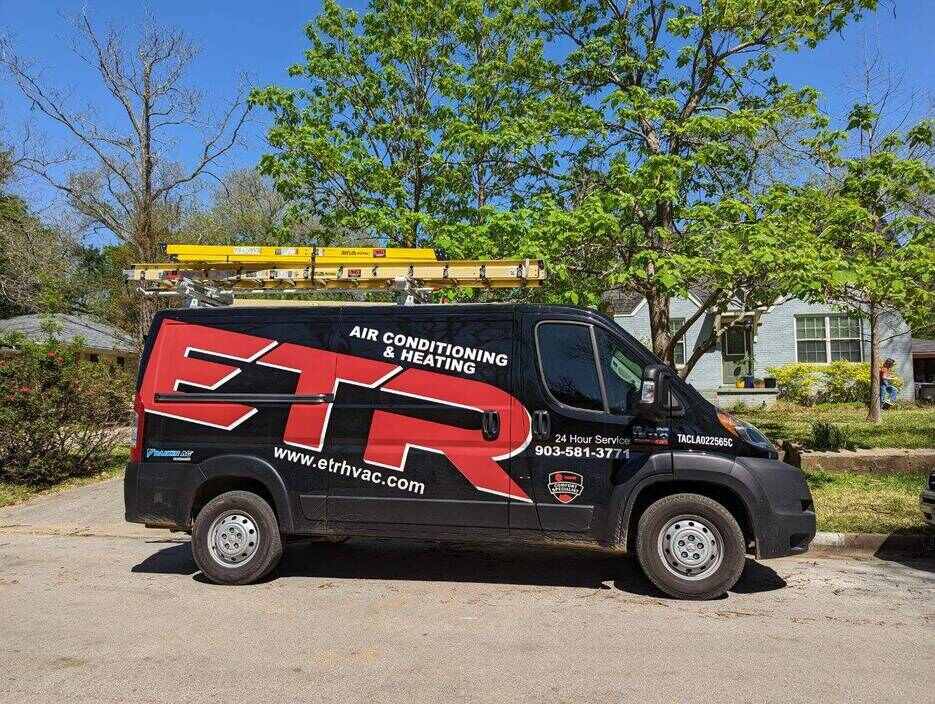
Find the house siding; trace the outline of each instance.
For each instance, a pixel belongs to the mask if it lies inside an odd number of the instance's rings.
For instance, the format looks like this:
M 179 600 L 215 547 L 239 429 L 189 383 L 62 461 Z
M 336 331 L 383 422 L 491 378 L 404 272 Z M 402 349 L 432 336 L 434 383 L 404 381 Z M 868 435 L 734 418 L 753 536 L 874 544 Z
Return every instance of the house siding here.
M 720 386 L 722 373 L 721 365 L 720 342 L 717 348 L 701 357 L 693 369 L 687 380 L 704 395 L 713 400 L 716 389 Z M 647 347 L 651 349 L 651 338 L 648 308 L 644 302 L 630 315 L 620 315 L 614 316 L 615 321 Z M 705 328 L 713 323 L 707 316 L 701 316 L 691 327 L 685 337 L 686 344 L 685 357 L 687 360 L 701 337 L 707 336 Z M 670 318 L 688 318 L 697 311 L 697 304 L 689 299 L 673 298 L 670 303 Z
M 834 306 L 808 303 L 798 300 L 793 300 L 774 307 L 762 314 L 754 340 L 755 377 L 768 376 L 767 368 L 796 363 L 795 317 L 801 315 L 819 315 L 840 313 Z M 899 316 L 886 316 L 881 324 L 881 352 L 884 359 L 891 356 L 895 361 L 894 371 L 904 380 L 900 398 L 911 401 L 914 395 L 911 336 Z M 719 342 L 715 349 L 704 354 L 690 373 L 688 381 L 705 396 L 712 399 L 722 383 L 721 351 Z M 646 346 L 650 347 L 650 326 L 647 306 L 643 303 L 632 315 L 616 315 L 615 321 Z M 700 337 L 707 337 L 705 327 L 714 324 L 710 315 L 700 317 L 686 335 L 686 359 L 690 356 Z M 698 309 L 691 299 L 673 298 L 671 302 L 671 318 L 687 318 Z M 863 326 L 863 353 L 865 361 L 869 361 L 869 331 L 866 321 Z

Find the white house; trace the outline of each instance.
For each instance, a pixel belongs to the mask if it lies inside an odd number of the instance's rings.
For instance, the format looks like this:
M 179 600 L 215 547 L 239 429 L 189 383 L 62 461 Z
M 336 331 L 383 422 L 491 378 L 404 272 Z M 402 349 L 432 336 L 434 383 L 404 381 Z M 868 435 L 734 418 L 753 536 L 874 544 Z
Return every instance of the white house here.
M 751 312 L 746 315 L 746 324 L 733 327 L 721 336 L 714 349 L 702 355 L 688 377 L 688 382 L 712 401 L 719 388 L 735 386 L 736 379 L 747 374 L 745 359 L 750 351 L 754 361 L 754 376 L 762 378 L 768 376 L 767 368 L 797 362 L 826 363 L 842 359 L 853 361 L 869 361 L 869 331 L 865 322 L 830 305 L 814 304 L 794 299 L 759 312 L 755 317 Z M 882 324 L 881 356 L 895 359 L 895 371 L 905 382 L 900 394 L 903 399 L 914 399 L 913 339 L 902 318 L 889 317 Z M 644 344 L 650 345 L 650 322 L 645 299 L 635 294 L 614 292 L 605 295 L 605 304 L 617 323 Z M 696 344 L 707 338 L 717 320 L 709 313 L 700 317 L 675 349 L 675 362 L 678 367 L 689 357 Z M 679 328 L 700 306 L 700 297 L 691 294 L 686 298 L 672 298 L 671 303 L 671 325 L 673 330 Z M 915 345 L 924 355 L 922 341 L 917 340 Z M 739 316 L 741 311 L 728 311 L 727 316 Z

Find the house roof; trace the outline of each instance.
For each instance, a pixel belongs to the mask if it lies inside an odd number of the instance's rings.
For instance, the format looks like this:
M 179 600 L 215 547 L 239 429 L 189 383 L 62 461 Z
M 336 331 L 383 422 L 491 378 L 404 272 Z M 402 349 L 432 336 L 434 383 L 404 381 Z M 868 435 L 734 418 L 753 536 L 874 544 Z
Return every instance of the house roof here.
M 51 316 L 57 328 L 53 334 L 54 338 L 63 342 L 70 342 L 78 338 L 82 338 L 85 346 L 90 349 L 128 353 L 136 353 L 136 348 L 132 340 L 123 331 L 88 316 L 58 314 Z M 0 334 L 15 332 L 21 333 L 29 339 L 37 341 L 47 340 L 47 332 L 42 328 L 47 316 L 33 315 L 24 315 L 0 321 Z
M 616 315 L 631 316 L 638 312 L 645 300 L 642 294 L 627 290 L 608 290 L 602 296 L 602 300 L 611 314 Z M 713 290 L 703 285 L 697 285 L 689 288 L 687 294 L 684 298 L 696 306 L 701 306 Z M 726 309 L 727 314 L 740 312 L 744 310 L 737 299 L 732 299 Z M 764 306 L 764 310 L 770 310 L 775 306 L 775 302 L 772 306 Z
M 612 315 L 632 315 L 638 311 L 645 300 L 644 296 L 637 292 L 626 290 L 612 290 L 604 292 L 602 298 Z M 688 292 L 688 299 L 697 306 L 709 294 L 706 290 L 696 286 Z
M 605 292 L 602 297 L 603 301 L 607 306 L 611 314 L 616 315 L 632 315 L 645 299 L 642 295 L 636 292 L 624 290 L 611 290 Z
M 935 356 L 935 340 L 927 340 L 912 338 L 912 354 L 915 355 Z

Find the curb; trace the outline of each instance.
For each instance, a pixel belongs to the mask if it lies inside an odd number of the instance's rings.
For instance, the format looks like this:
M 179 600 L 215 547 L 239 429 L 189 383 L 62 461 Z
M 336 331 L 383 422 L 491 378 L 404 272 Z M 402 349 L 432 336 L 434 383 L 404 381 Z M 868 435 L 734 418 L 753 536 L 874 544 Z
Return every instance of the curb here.
M 784 439 L 782 443 L 782 457 L 784 462 L 800 468 L 804 471 L 824 470 L 834 472 L 880 473 L 914 473 L 927 474 L 935 469 L 935 448 L 918 448 L 914 449 L 884 448 L 829 451 L 806 450 L 799 444 Z
M 920 555 L 935 552 L 935 535 L 919 535 L 856 533 L 818 532 L 810 545 L 812 549 L 818 549 L 822 551 L 849 554 L 859 553 L 866 554 L 884 553 L 889 554 L 901 554 Z

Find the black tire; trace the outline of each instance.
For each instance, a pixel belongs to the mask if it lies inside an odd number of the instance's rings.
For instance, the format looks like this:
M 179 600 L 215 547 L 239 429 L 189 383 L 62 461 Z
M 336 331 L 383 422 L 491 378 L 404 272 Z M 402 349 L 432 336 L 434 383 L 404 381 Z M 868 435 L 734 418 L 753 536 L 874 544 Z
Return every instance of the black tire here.
M 640 517 L 636 539 L 637 553 L 641 567 L 651 582 L 667 595 L 680 599 L 701 600 L 717 598 L 733 587 L 740 578 L 745 562 L 746 545 L 742 530 L 731 513 L 719 503 L 702 495 L 683 493 L 663 497 L 648 507 Z M 679 553 L 689 559 L 700 556 L 703 562 L 689 565 L 670 552 L 670 538 L 679 539 L 679 544 L 694 545 L 695 539 L 706 546 L 692 555 L 693 547 Z M 663 555 L 669 555 L 667 560 L 663 561 Z
M 217 584 L 238 585 L 250 584 L 262 578 L 278 565 L 283 552 L 282 541 L 276 517 L 270 505 L 258 495 L 245 491 L 231 491 L 220 495 L 210 501 L 197 515 L 192 534 L 192 549 L 194 560 L 206 578 Z M 243 532 L 244 550 L 251 549 L 252 554 L 240 564 L 225 564 L 222 556 L 213 545 L 212 530 L 216 521 L 230 519 L 236 515 L 246 519 L 245 524 L 258 538 L 255 545 L 249 542 L 250 536 Z M 241 526 L 236 524 L 231 529 L 241 530 Z M 231 548 L 236 544 L 231 540 Z

